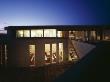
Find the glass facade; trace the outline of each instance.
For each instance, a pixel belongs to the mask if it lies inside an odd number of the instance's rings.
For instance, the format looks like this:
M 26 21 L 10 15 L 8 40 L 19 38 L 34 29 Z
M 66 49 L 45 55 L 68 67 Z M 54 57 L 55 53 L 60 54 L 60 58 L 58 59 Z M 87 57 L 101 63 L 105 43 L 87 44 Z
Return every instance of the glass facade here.
M 30 30 L 24 30 L 24 37 L 30 37 Z
M 62 37 L 63 36 L 62 31 L 57 31 L 57 37 Z
M 57 63 L 58 62 L 63 62 L 63 53 L 64 55 L 63 50 L 64 52 L 63 47 L 63 43 L 57 43 L 59 44 L 55 43 L 51 43 L 49 44 L 45 44 L 45 64 Z M 57 46 L 58 44 L 58 48 Z M 58 49 L 60 50 L 57 50 Z M 58 53 L 57 54 L 57 52 L 58 52 Z
M 56 37 L 56 29 L 44 29 L 44 37 Z
M 77 53 L 73 47 L 71 48 L 69 48 L 69 61 L 73 61 L 78 60 L 78 58 Z
M 52 44 L 52 63 L 56 63 L 56 57 L 57 59 L 56 52 L 57 51 L 56 48 L 57 48 L 56 44 Z
M 29 56 L 30 66 L 35 66 L 35 45 L 29 45 Z
M 31 37 L 43 37 L 43 29 L 39 30 L 31 30 Z
M 51 53 L 50 50 L 51 52 L 50 48 L 50 44 L 45 44 L 45 64 L 50 64 L 51 62 Z
M 56 29 L 35 29 L 31 30 L 17 30 L 16 33 L 16 37 L 56 37 L 57 35 L 57 33 Z M 62 36 L 61 32 L 57 32 L 60 33 L 58 35 L 58 37 L 61 37 Z
M 63 43 L 59 43 L 59 62 L 62 62 L 63 60 Z
M 69 31 L 69 37 L 73 40 L 84 41 L 93 40 L 91 41 L 96 40 L 96 31 Z
M 17 30 L 16 35 L 18 37 L 23 37 L 23 30 Z

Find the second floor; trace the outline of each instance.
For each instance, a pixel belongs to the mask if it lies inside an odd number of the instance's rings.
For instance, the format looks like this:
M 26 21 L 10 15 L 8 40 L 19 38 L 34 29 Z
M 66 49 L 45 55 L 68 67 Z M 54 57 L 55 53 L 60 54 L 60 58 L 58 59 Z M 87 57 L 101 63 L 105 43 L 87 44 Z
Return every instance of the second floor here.
M 106 28 L 103 26 L 98 27 L 100 26 L 11 26 L 4 28 L 7 30 L 7 34 L 8 38 L 20 39 L 21 38 L 31 38 L 29 39 L 34 38 L 51 38 L 49 39 L 54 38 L 70 38 L 74 40 L 88 41 L 91 40 L 110 40 L 110 30 L 108 26 Z

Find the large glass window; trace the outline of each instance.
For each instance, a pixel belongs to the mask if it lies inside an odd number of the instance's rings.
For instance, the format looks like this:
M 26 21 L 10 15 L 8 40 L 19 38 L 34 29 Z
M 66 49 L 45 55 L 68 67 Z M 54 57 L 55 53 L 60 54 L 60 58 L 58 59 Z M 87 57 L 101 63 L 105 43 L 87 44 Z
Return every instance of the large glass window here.
M 30 30 L 24 30 L 24 37 L 30 37 Z
M 57 43 L 53 44 L 52 45 L 52 63 L 56 63 L 57 56 L 56 55 L 56 46 L 57 48 L 56 44 Z
M 43 29 L 38 29 L 40 30 L 31 30 L 31 37 L 43 37 Z
M 90 32 L 91 34 L 91 40 L 95 40 L 96 36 L 96 31 L 92 31 Z
M 35 45 L 29 45 L 29 57 L 30 61 L 29 59 L 30 63 L 30 66 L 35 66 Z
M 63 43 L 59 43 L 59 62 L 62 62 L 63 60 Z
M 44 29 L 44 37 L 56 37 L 56 29 Z
M 50 50 L 51 52 L 50 48 L 50 44 L 45 44 L 45 62 L 46 64 L 50 64 L 51 62 L 51 53 Z
M 43 33 L 43 29 L 35 29 L 31 30 L 17 30 L 16 33 L 16 37 L 56 37 L 57 36 L 56 33 L 56 29 L 44 29 L 44 31 Z M 62 37 L 62 31 L 58 31 L 58 37 Z
M 57 31 L 57 37 L 62 37 L 62 31 Z
M 23 30 L 17 30 L 16 34 L 18 38 L 19 37 L 23 37 Z
M 73 48 L 69 48 L 69 61 L 74 61 L 78 60 L 78 57 L 76 52 L 74 48 L 72 47 Z

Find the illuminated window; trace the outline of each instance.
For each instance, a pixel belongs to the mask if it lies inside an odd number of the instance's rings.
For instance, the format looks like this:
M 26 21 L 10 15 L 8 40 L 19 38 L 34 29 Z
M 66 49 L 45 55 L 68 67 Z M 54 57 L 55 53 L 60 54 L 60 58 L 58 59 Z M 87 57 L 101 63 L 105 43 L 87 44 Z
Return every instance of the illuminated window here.
M 38 29 L 40 30 L 31 30 L 31 37 L 43 37 L 43 29 Z
M 95 40 L 96 36 L 96 31 L 91 31 L 91 39 Z
M 105 40 L 110 40 L 110 36 L 105 36 Z
M 30 37 L 30 30 L 24 30 L 24 37 Z
M 57 31 L 57 37 L 62 37 L 62 31 Z
M 74 39 L 75 41 L 76 37 L 76 31 L 69 31 L 69 35 L 70 39 Z
M 35 66 L 35 45 L 29 45 L 29 57 L 30 61 L 29 59 L 30 65 L 31 66 Z
M 74 48 L 69 48 L 69 61 L 74 61 L 78 60 L 78 58 L 77 53 L 76 53 Z
M 44 37 L 56 37 L 56 29 L 44 29 Z
M 56 63 L 56 57 L 57 59 L 56 54 L 56 46 L 57 48 L 56 44 L 52 44 L 52 63 Z
M 97 40 L 100 40 L 102 38 L 99 36 L 97 36 Z
M 59 62 L 62 62 L 63 60 L 63 43 L 59 43 Z
M 17 30 L 16 34 L 18 38 L 19 37 L 23 37 L 23 30 Z
M 51 62 L 51 57 L 50 48 L 50 44 L 45 44 L 45 62 L 46 64 L 50 64 Z

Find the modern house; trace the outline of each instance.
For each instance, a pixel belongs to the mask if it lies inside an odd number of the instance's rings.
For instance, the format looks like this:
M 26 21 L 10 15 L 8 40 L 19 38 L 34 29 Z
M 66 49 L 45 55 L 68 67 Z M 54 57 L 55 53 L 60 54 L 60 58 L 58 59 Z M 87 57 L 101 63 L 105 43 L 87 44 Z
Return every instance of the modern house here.
M 53 25 L 55 26 L 49 25 L 51 26 L 11 26 L 5 27 L 5 30 L 7 30 L 7 34 L 5 36 L 6 39 L 4 45 L 5 53 L 3 56 L 2 52 L 0 53 L 1 61 L 1 63 L 3 59 L 7 65 L 11 67 L 38 67 L 46 65 L 58 63 L 67 62 L 69 61 L 74 62 L 82 58 L 90 51 L 96 46 L 89 43 L 93 43 L 104 40 L 110 41 L 110 30 L 109 26 L 91 25 L 64 25 L 66 26 L 60 25 Z

